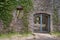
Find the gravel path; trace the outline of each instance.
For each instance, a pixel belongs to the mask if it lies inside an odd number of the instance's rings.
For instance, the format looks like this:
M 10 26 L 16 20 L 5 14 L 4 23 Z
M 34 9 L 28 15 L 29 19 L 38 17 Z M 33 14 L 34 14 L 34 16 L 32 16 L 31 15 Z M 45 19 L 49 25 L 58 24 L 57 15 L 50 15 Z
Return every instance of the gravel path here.
M 28 37 L 22 37 L 20 36 L 21 35 L 13 36 L 10 38 L 3 38 L 5 39 L 0 38 L 0 40 L 60 40 L 55 37 L 49 34 L 38 33 L 34 33 L 35 35 L 36 36 L 31 35 Z

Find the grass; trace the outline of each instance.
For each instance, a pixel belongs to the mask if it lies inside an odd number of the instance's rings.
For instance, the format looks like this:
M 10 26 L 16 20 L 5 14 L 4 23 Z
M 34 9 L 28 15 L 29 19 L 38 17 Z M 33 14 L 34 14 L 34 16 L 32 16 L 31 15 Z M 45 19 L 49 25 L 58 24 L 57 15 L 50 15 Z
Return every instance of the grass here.
M 16 36 L 21 35 L 23 37 L 28 37 L 26 36 L 33 34 L 31 32 L 29 33 L 21 33 L 23 34 L 16 33 L 12 33 L 4 34 L 0 34 L 0 38 L 9 38 L 15 35 L 18 35 Z
M 60 36 L 60 32 L 52 32 L 51 34 L 56 36 Z
M 8 38 L 14 35 L 17 35 L 17 33 L 9 33 L 7 34 L 0 34 L 0 38 Z
M 25 33 L 19 34 L 22 35 L 24 37 L 26 37 L 30 35 L 32 35 L 32 33 L 30 32 L 27 33 L 26 31 Z

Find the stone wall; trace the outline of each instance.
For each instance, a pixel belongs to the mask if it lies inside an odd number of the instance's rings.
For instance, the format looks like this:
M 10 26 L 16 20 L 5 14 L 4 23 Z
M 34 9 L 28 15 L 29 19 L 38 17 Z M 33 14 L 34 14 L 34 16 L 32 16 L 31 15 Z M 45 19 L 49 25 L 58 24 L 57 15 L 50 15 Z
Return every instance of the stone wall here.
M 53 28 L 54 26 L 54 31 L 59 31 L 60 31 L 60 0 L 54 0 L 54 5 L 57 9 L 58 13 L 57 12 L 58 16 L 59 20 L 58 18 L 59 22 L 57 24 L 59 25 L 54 25 Z M 56 30 L 56 29 L 57 29 L 58 30 Z
M 22 32 L 23 30 L 23 26 L 24 28 L 22 19 L 17 18 L 17 11 L 15 9 L 12 15 L 13 15 L 13 17 L 12 21 L 10 25 L 11 26 L 10 29 L 11 27 L 13 31 L 18 32 Z
M 49 13 L 52 9 L 52 4 L 51 0 L 46 0 L 48 1 L 44 0 L 33 0 L 34 4 L 33 2 L 34 6 L 34 10 L 35 12 L 38 11 L 36 12 L 41 11 L 49 11 Z
M 29 20 L 29 26 L 32 31 L 34 31 L 34 14 L 39 13 L 46 13 L 51 15 L 51 21 L 50 19 L 51 23 L 51 30 L 52 28 L 52 9 L 53 11 L 52 6 L 52 2 L 51 1 L 53 0 L 33 0 L 33 6 L 34 10 L 30 13 Z
M 29 20 L 29 27 L 28 28 L 29 30 L 33 32 L 34 31 L 34 14 L 36 14 L 36 13 L 47 13 L 51 15 L 51 19 L 50 20 L 51 23 L 50 23 L 51 25 L 50 26 L 52 26 L 50 27 L 52 32 L 54 26 L 53 26 L 53 19 L 52 19 L 52 14 L 53 14 L 53 7 L 52 7 L 53 5 L 52 4 L 53 3 L 52 0 L 32 0 L 33 1 L 33 8 L 34 8 L 34 10 L 32 10 L 31 12 L 29 12 L 28 20 Z M 12 14 L 13 15 L 13 19 L 11 23 L 10 26 L 12 26 L 10 27 L 10 30 L 12 30 L 17 32 L 19 32 L 25 29 L 23 29 L 24 26 L 23 26 L 22 19 L 17 19 L 16 14 L 17 13 L 15 9 Z M 0 21 L 0 33 L 2 29 L 4 27 L 2 26 L 2 22 Z M 60 18 L 60 9 L 59 9 L 59 18 Z M 60 28 L 60 26 L 59 27 Z M 60 20 L 60 19 L 59 20 Z M 60 30 L 60 29 L 59 30 Z
M 0 34 L 3 30 L 3 23 L 1 19 L 0 22 Z

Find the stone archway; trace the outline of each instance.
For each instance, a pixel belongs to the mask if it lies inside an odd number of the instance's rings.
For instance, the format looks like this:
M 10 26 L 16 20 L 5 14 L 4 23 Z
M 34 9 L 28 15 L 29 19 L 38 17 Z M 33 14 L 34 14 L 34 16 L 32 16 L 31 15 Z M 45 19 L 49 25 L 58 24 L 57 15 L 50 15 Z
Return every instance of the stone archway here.
M 34 32 L 50 32 L 50 15 L 45 13 L 36 13 L 38 14 L 34 14 Z

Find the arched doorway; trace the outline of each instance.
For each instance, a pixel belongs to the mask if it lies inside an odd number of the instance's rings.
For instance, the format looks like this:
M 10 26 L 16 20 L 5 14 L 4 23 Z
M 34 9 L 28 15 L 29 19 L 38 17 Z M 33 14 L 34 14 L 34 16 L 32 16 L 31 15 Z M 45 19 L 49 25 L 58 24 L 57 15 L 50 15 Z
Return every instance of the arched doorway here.
M 35 23 L 34 28 L 34 32 L 50 32 L 50 15 L 45 13 L 37 13 L 35 14 L 34 15 L 34 25 Z

